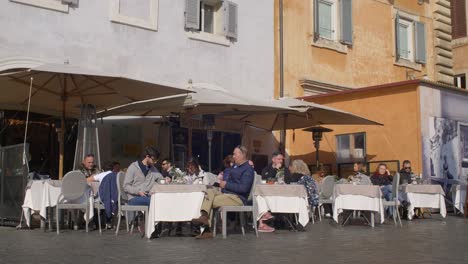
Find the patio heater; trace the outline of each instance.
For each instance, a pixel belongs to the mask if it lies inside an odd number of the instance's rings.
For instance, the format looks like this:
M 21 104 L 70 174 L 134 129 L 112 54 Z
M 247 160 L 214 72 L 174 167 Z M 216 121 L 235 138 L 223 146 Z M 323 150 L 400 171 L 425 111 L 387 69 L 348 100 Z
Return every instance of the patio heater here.
M 316 126 L 308 128 L 302 130 L 309 132 L 313 133 L 312 134 L 312 137 L 316 151 L 316 167 L 318 170 L 319 166 L 319 153 L 320 141 L 322 140 L 323 134 L 324 133 L 328 132 L 332 132 L 334 130 L 325 127 L 319 126 Z
M 210 114 L 208 115 L 204 115 L 202 116 L 203 124 L 204 127 L 207 132 L 208 148 L 208 171 L 211 172 L 212 168 L 212 162 L 211 158 L 212 150 L 213 130 L 215 127 L 215 115 Z

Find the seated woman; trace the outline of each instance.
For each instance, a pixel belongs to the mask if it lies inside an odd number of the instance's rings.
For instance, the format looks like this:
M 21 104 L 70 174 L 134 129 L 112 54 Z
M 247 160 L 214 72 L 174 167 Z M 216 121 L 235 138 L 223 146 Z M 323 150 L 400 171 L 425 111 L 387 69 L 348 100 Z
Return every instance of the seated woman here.
M 184 182 L 188 184 L 198 183 L 195 181 L 202 180 L 204 179 L 205 173 L 201 168 L 197 160 L 192 158 L 187 162 L 186 169 L 186 174 L 184 177 Z
M 310 175 L 314 180 L 316 183 L 320 184 L 324 178 L 326 174 L 325 168 L 324 168 L 322 164 L 318 167 L 317 171 L 314 174 Z
M 387 168 L 387 165 L 383 163 L 380 163 L 377 169 L 371 177 L 371 181 L 373 185 L 377 185 L 380 186 L 383 195 L 386 200 L 388 201 L 392 200 L 392 186 L 393 176 L 392 176 Z M 393 211 L 389 211 L 389 216 L 393 215 Z
M 225 157 L 223 161 L 223 171 L 221 171 L 218 175 L 218 181 L 227 181 L 228 178 L 231 170 L 234 165 L 234 160 L 232 155 L 229 155 Z
M 362 170 L 363 164 L 360 162 L 355 162 L 353 168 L 353 174 L 347 177 L 350 182 L 355 182 L 359 184 L 361 182 L 362 178 L 362 176 L 368 176 L 364 174 Z
M 319 196 L 315 180 L 310 176 L 310 171 L 306 163 L 302 160 L 294 160 L 290 163 L 289 169 L 292 175 L 292 179 L 298 179 L 296 183 L 303 185 L 306 189 L 308 196 L 308 201 L 310 206 L 313 207 L 318 206 Z

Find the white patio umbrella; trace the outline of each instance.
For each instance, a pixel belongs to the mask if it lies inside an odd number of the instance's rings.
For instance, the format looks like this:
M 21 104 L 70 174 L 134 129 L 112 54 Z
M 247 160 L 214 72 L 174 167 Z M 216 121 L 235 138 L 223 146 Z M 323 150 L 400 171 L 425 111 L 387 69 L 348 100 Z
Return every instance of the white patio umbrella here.
M 57 116 L 61 116 L 61 123 L 59 173 L 59 177 L 63 177 L 64 129 L 65 117 L 78 117 L 80 112 L 80 106 L 86 104 L 92 104 L 99 110 L 145 99 L 189 93 L 186 89 L 165 85 L 155 84 L 82 68 L 66 64 L 46 64 L 30 69 L 0 74 L 0 88 L 2 92 L 0 98 L 0 109 L 29 111 Z
M 199 83 L 190 86 L 190 90 L 195 93 L 184 95 L 177 95 L 129 103 L 124 105 L 102 111 L 97 115 L 106 116 L 124 115 L 151 116 L 184 115 L 189 119 L 194 115 L 235 115 L 251 113 L 270 112 L 296 112 L 296 110 L 286 107 L 274 105 L 270 100 L 266 100 L 246 98 L 234 94 L 222 88 L 208 84 Z M 211 144 L 213 127 L 207 127 L 208 149 L 208 167 L 211 171 Z M 191 144 L 191 134 L 192 130 L 189 124 L 188 151 L 192 155 Z
M 251 126 L 271 131 L 286 129 L 296 129 L 309 127 L 317 125 L 322 125 L 326 124 L 331 125 L 349 125 L 353 124 L 370 125 L 383 125 L 379 123 L 351 113 L 330 107 L 301 100 L 292 98 L 282 98 L 278 99 L 272 100 L 271 104 L 275 105 L 279 107 L 288 108 L 295 111 L 286 112 L 254 113 L 250 113 L 243 115 L 235 115 L 225 117 L 245 122 Z

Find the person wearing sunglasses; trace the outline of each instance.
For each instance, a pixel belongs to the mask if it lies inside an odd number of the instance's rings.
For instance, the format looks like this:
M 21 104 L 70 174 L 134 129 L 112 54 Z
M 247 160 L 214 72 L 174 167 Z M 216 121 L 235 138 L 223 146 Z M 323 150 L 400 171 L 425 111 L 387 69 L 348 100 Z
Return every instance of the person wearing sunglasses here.
M 411 184 L 412 182 L 412 177 L 414 177 L 414 173 L 412 172 L 411 163 L 409 160 L 404 160 L 403 163 L 403 165 L 399 173 L 400 173 L 400 184 Z

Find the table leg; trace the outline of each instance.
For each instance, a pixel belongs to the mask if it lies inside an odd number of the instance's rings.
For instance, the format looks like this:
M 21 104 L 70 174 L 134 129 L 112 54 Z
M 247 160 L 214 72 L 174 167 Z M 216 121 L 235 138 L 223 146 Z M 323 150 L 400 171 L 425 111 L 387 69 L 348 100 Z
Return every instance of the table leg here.
M 41 217 L 40 218 L 40 229 L 43 231 L 45 231 L 46 227 L 45 219 Z
M 52 223 L 53 213 L 54 209 L 53 211 L 52 207 L 50 207 L 45 210 L 48 210 L 48 214 L 49 220 L 48 218 L 49 231 L 52 232 Z
M 371 227 L 374 228 L 375 224 L 375 212 L 371 211 Z

